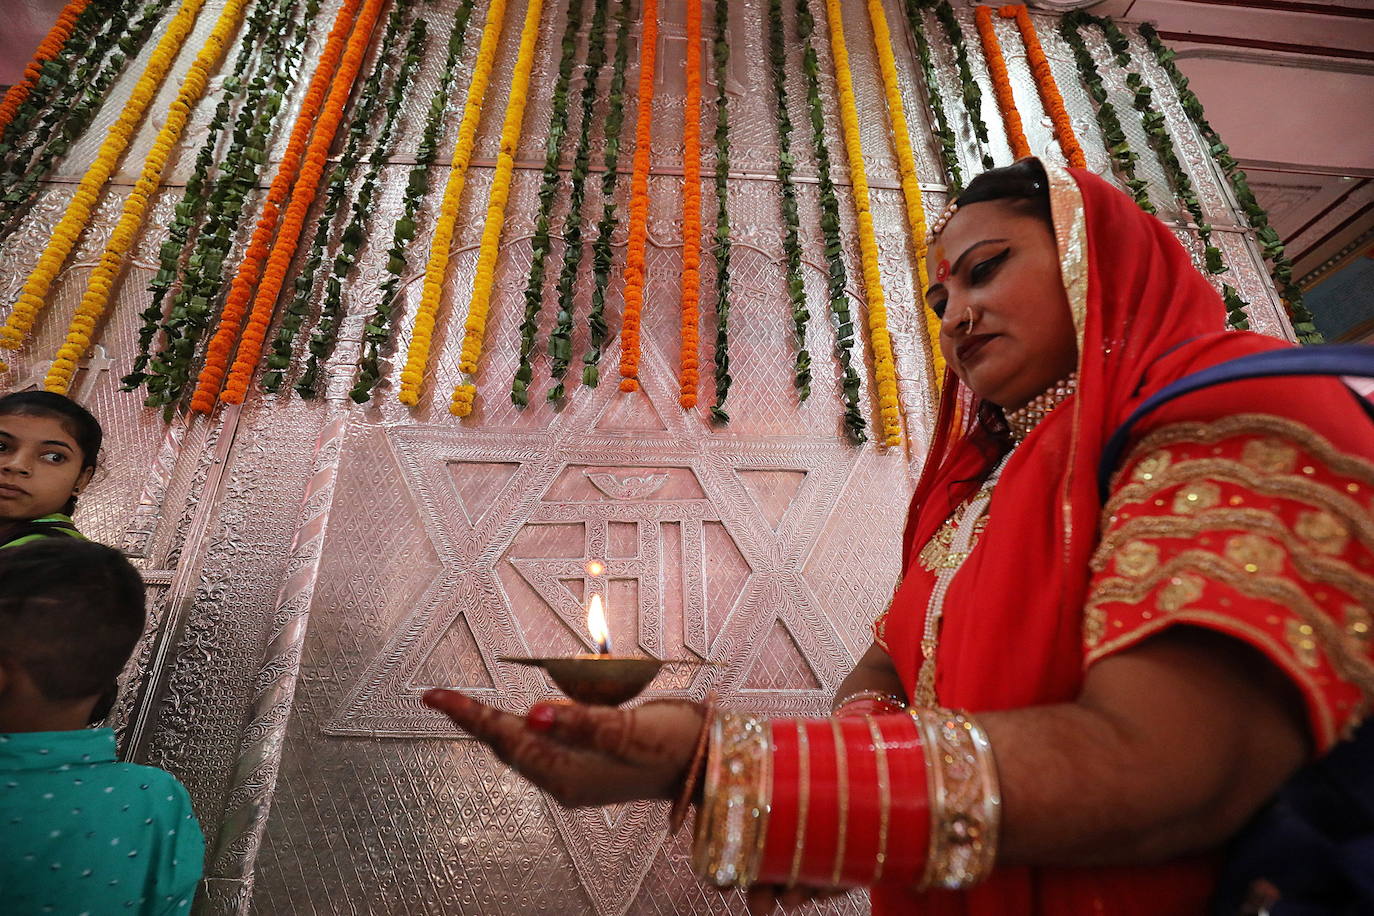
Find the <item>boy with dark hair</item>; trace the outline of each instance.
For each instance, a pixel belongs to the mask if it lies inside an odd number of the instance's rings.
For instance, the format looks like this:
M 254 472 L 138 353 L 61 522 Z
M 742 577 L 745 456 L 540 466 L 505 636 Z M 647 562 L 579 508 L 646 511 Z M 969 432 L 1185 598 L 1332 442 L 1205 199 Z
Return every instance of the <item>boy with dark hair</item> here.
M 204 841 L 184 787 L 164 770 L 116 761 L 113 730 L 84 728 L 97 701 L 125 664 L 144 626 L 144 585 L 137 571 L 118 551 L 92 542 L 57 537 L 0 551 L 0 900 L 6 913 L 132 913 L 153 916 L 187 913 L 203 868 Z

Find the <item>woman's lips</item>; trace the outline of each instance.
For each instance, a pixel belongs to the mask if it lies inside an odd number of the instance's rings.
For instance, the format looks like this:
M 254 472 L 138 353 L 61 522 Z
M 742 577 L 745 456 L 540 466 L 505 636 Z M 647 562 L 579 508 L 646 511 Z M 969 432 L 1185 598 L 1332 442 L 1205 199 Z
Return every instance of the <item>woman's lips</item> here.
M 963 365 L 967 366 L 971 360 L 975 360 L 989 342 L 999 335 L 977 335 L 966 340 L 957 347 L 956 354 L 957 358 Z

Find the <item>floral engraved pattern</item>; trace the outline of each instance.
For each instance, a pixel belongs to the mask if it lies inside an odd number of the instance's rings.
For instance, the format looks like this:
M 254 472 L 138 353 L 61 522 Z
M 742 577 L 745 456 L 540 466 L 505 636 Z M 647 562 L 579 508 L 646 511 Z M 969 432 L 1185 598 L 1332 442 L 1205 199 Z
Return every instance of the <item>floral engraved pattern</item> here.
M 1121 547 L 1115 554 L 1115 568 L 1118 574 L 1131 578 L 1140 578 L 1154 571 L 1159 566 L 1159 548 L 1155 545 L 1141 540 L 1132 540 Z
M 1265 438 L 1248 441 L 1242 449 L 1241 461 L 1248 467 L 1267 474 L 1282 474 L 1291 473 L 1296 464 L 1297 450 L 1294 446 L 1282 440 L 1273 438 Z
M 1228 540 L 1225 547 L 1225 556 L 1248 573 L 1257 574 L 1274 575 L 1282 571 L 1285 557 L 1283 548 L 1269 539 L 1258 535 L 1247 534 L 1233 537 Z
M 1182 488 L 1176 493 L 1173 504 L 1173 512 L 1177 515 L 1189 515 L 1213 508 L 1221 502 L 1221 491 L 1218 485 L 1209 481 L 1202 481 Z
M 1300 514 L 1294 527 L 1296 533 L 1316 550 L 1324 554 L 1338 556 L 1345 551 L 1349 538 L 1348 528 L 1340 519 L 1328 512 L 1318 510 L 1304 512 Z

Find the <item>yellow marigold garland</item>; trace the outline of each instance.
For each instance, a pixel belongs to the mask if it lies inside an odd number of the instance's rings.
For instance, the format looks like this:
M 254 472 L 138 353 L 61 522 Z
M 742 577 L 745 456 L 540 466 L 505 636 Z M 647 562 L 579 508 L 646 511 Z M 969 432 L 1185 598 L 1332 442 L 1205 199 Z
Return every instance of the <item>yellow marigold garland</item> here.
M 67 394 L 78 361 L 90 346 L 95 328 L 106 310 L 115 280 L 143 224 L 151 198 L 158 188 L 170 154 L 179 141 L 193 108 L 205 92 L 211 72 L 219 65 L 250 0 L 228 0 L 211 32 L 187 73 L 177 97 L 169 106 L 164 126 L 154 141 L 145 161 L 142 172 L 125 201 L 121 215 L 108 243 L 90 277 L 78 308 L 69 326 L 65 341 L 58 350 L 45 379 L 45 389 L 56 393 Z
M 975 24 L 978 30 L 994 92 L 1015 161 L 1032 155 L 1025 136 L 1019 112 L 1016 106 L 1002 50 L 994 28 L 991 8 L 980 4 L 974 11 Z
M 890 130 L 899 166 L 900 178 L 909 231 L 914 242 L 917 282 L 914 297 L 922 312 L 931 355 L 932 375 L 937 391 L 944 374 L 945 362 L 939 348 L 940 319 L 925 304 L 925 291 L 929 282 L 926 261 L 928 246 L 928 231 L 919 181 L 892 48 L 891 35 L 881 0 L 868 0 L 867 5 L 890 122 Z
M 827 15 L 843 137 L 848 161 L 856 216 L 867 305 L 868 321 L 884 443 L 895 447 L 901 443 L 901 424 L 890 335 L 887 326 L 885 301 L 878 259 L 878 249 L 873 223 L 850 66 L 843 29 L 841 0 L 826 0 Z
M 533 61 L 538 41 L 543 0 L 529 0 L 523 26 L 504 119 L 496 168 L 489 195 L 487 214 L 480 246 L 473 291 L 470 302 L 459 366 L 464 377 L 451 396 L 450 412 L 460 418 L 471 412 L 476 396 L 475 377 L 482 351 L 494 281 L 494 276 L 514 165 L 514 158 L 520 139 Z
M 1078 168 L 1086 168 L 1084 153 L 1075 134 L 1063 100 L 1053 76 L 1050 65 L 1039 40 L 1027 7 L 1023 5 L 1009 5 L 999 8 L 999 16 L 1015 19 L 1027 52 L 1027 59 L 1042 103 L 1053 123 L 1055 135 L 1069 165 Z
M 35 323 L 39 312 L 45 305 L 48 292 L 86 226 L 104 185 L 117 166 L 191 30 L 205 0 L 182 0 L 121 112 L 109 129 L 91 165 L 83 177 L 6 322 L 0 329 L 0 347 L 15 350 L 21 346 Z M 0 361 L 0 371 L 7 367 Z
M 420 301 L 417 310 L 398 395 L 399 401 L 410 406 L 417 406 L 425 369 L 429 360 L 433 333 L 450 257 L 450 251 L 467 170 L 469 165 L 488 84 L 504 21 L 507 0 L 491 0 L 488 10 L 457 139 L 451 159 L 451 168 L 433 235 Z

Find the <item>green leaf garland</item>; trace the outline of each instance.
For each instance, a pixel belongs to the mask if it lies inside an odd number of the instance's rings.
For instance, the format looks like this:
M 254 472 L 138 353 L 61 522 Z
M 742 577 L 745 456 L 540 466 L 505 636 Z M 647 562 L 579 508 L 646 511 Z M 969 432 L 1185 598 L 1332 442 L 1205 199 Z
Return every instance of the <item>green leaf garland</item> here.
M 404 20 L 409 11 L 411 0 L 398 0 L 387 19 L 372 69 L 362 87 L 348 127 L 346 143 L 338 163 L 330 172 L 323 195 L 324 203 L 315 225 L 313 239 L 304 263 L 294 279 L 294 295 L 283 312 L 261 382 L 265 391 L 274 392 L 279 390 L 291 361 L 296 336 L 307 319 L 315 281 L 330 239 L 330 230 L 343 204 L 347 188 L 362 158 L 362 143 L 371 126 L 375 111 L 382 98 L 382 85 Z
M 957 139 L 949 123 L 939 91 L 936 72 L 923 22 L 923 0 L 906 0 L 904 8 L 916 47 L 918 59 L 924 76 L 926 96 L 934 118 L 934 133 L 939 143 L 939 152 L 944 168 L 950 195 L 957 195 L 963 190 L 963 179 L 957 153 Z
M 1109 98 L 1100 73 L 1079 29 L 1080 25 L 1088 21 L 1088 17 L 1078 10 L 1067 13 L 1061 20 L 1060 32 L 1072 50 L 1082 79 L 1095 106 L 1097 118 L 1110 159 L 1129 188 L 1136 203 L 1145 211 L 1152 214 L 1158 212 L 1149 197 L 1148 182 L 1138 177 L 1134 168 L 1140 157 L 1130 146 L 1114 106 Z
M 255 76 L 240 107 L 232 132 L 232 141 L 211 190 L 206 215 L 194 249 L 186 263 L 185 274 L 161 329 L 164 342 L 158 354 L 149 362 L 145 380 L 148 406 L 164 406 L 167 417 L 181 398 L 191 375 L 199 344 L 212 319 L 215 306 L 223 292 L 225 266 L 249 196 L 257 190 L 260 175 L 268 160 L 269 139 L 287 91 L 294 83 L 303 56 L 302 49 L 317 16 L 320 0 L 308 0 L 303 16 L 284 43 L 285 26 L 269 31 L 262 54 L 264 66 Z
M 551 248 L 550 217 L 560 181 L 559 164 L 561 143 L 567 129 L 569 108 L 568 90 L 574 65 L 578 33 L 581 27 L 584 0 L 570 0 L 562 36 L 558 72 L 552 94 L 552 107 L 546 139 L 546 153 L 538 195 L 539 205 L 532 245 L 532 258 L 529 280 L 524 291 L 525 311 L 520 331 L 521 337 L 519 364 L 512 382 L 511 397 L 513 402 L 522 407 L 528 405 L 528 386 L 532 379 L 531 353 L 534 349 L 538 326 L 538 317 L 544 298 L 545 261 Z M 588 55 L 594 53 L 590 43 L 596 36 L 592 34 L 589 38 Z
M 715 402 L 711 408 L 712 420 L 719 423 L 728 423 L 729 417 L 723 408 L 732 382 L 729 369 L 730 265 L 731 247 L 727 187 L 730 158 L 726 85 L 730 50 L 728 40 L 728 0 L 715 0 L 714 76 L 717 84 L 715 143 L 716 155 L 714 182 L 717 201 L 717 215 L 713 252 L 716 262 L 717 335 L 714 355 Z
M 583 212 L 590 162 L 590 148 L 598 81 L 607 56 L 605 44 L 607 18 L 609 5 L 608 0 L 596 0 L 588 38 L 588 50 L 583 72 L 580 131 L 570 178 L 570 203 L 563 230 L 564 247 L 562 264 L 557 287 L 558 298 L 556 319 L 548 341 L 548 350 L 551 360 L 551 375 L 554 382 L 547 399 L 554 403 L 565 396 L 563 379 L 571 362 L 573 317 L 575 302 L 575 286 L 583 255 Z
M 207 130 L 207 139 L 198 153 L 193 170 L 167 229 L 167 238 L 160 247 L 158 272 L 148 288 L 152 295 L 151 304 L 140 314 L 143 321 L 139 334 L 139 350 L 129 374 L 123 378 L 124 390 L 133 390 L 145 381 L 144 371 L 151 357 L 151 347 L 164 317 L 164 299 L 174 286 L 182 268 L 182 259 L 188 242 L 200 224 L 208 198 L 210 176 L 215 164 L 215 156 L 230 118 L 234 104 L 248 88 L 247 76 L 251 65 L 263 66 L 267 59 L 265 49 L 259 47 L 269 26 L 277 30 L 289 22 L 298 0 L 280 0 L 276 8 L 270 3 L 263 3 L 256 7 L 247 22 L 238 54 L 229 75 L 222 83 L 222 93 Z
M 583 384 L 594 388 L 598 383 L 601 352 L 608 335 L 608 327 L 604 318 L 605 298 L 613 261 L 612 236 L 618 223 L 615 193 L 618 176 L 617 166 L 624 112 L 624 90 L 629 46 L 630 0 L 622 0 L 616 16 L 617 26 L 616 49 L 609 92 L 609 101 L 605 131 L 604 171 L 602 177 L 603 214 L 598 224 L 598 234 L 593 245 L 593 275 L 594 283 L 588 320 L 589 332 L 588 349 L 583 358 Z M 562 397 L 561 381 L 550 391 L 549 400 L 556 400 Z
M 781 187 L 781 209 L 784 225 L 783 245 L 786 268 L 786 281 L 794 328 L 798 343 L 798 351 L 794 367 L 794 380 L 800 402 L 809 398 L 811 381 L 811 357 L 806 347 L 807 326 L 810 318 L 803 279 L 797 194 L 793 179 L 795 160 L 791 150 L 791 137 L 794 127 L 790 117 L 786 81 L 785 29 L 781 0 L 769 0 L 769 20 L 768 25 L 769 61 L 773 73 L 779 137 L 779 160 L 777 172 Z
M 981 145 L 981 160 L 984 170 L 994 168 L 994 161 L 988 150 L 990 143 L 988 128 L 982 117 L 982 91 L 972 72 L 963 31 L 948 0 L 919 0 L 921 8 L 932 8 L 946 35 L 949 45 L 953 50 L 960 79 L 961 100 L 972 125 L 975 136 Z
M 1154 27 L 1142 23 L 1139 32 L 1174 85 L 1182 108 L 1198 128 L 1209 147 L 1209 151 L 1228 179 L 1239 203 L 1262 248 L 1265 257 L 1271 262 L 1273 279 L 1286 305 L 1298 340 L 1304 344 L 1320 343 L 1324 340 L 1313 324 L 1313 317 L 1304 304 L 1301 290 L 1294 281 L 1291 262 L 1286 256 L 1282 242 L 1268 220 L 1267 212 L 1259 204 L 1248 184 L 1247 177 L 1215 130 L 1206 119 L 1201 102 L 1189 87 L 1188 80 L 1173 63 L 1177 53 L 1163 45 Z
M 860 378 L 853 363 L 854 323 L 846 290 L 848 280 L 843 255 L 839 206 L 831 173 L 819 79 L 819 60 L 811 40 L 816 26 L 807 0 L 797 0 L 797 18 L 798 38 L 803 47 L 803 71 L 806 78 L 808 103 L 814 152 L 818 164 L 822 231 L 828 268 L 827 283 L 829 307 L 836 320 L 836 356 L 841 366 L 843 399 L 845 403 L 844 425 L 852 441 L 859 444 L 867 440 L 866 423 L 860 409 Z
M 416 216 L 429 188 L 429 169 L 436 155 L 441 128 L 465 44 L 467 29 L 476 0 L 462 0 L 455 12 L 447 47 L 447 55 L 438 85 L 431 97 L 416 155 L 416 163 L 409 172 L 401 215 L 394 223 L 386 268 L 388 276 L 381 288 L 379 301 L 363 328 L 363 345 L 350 397 L 357 403 L 367 403 L 382 377 L 381 348 L 390 344 L 397 296 L 408 265 L 408 248 L 417 231 Z
M 303 372 L 295 387 L 300 397 L 314 397 L 322 365 L 332 354 L 337 344 L 338 332 L 343 316 L 342 299 L 343 284 L 356 265 L 357 253 L 366 238 L 367 224 L 373 212 L 372 204 L 381 170 L 394 146 L 394 134 L 405 92 L 423 56 L 427 27 L 425 20 L 417 18 L 412 24 L 401 64 L 386 102 L 383 125 L 368 161 L 368 168 L 352 204 L 350 222 L 343 230 L 326 285 L 326 294 L 318 325 L 309 342 L 309 355 Z

